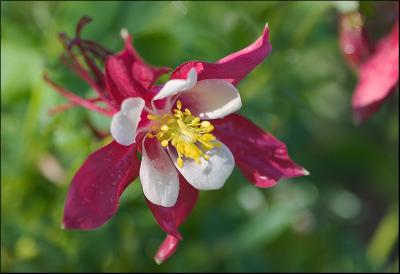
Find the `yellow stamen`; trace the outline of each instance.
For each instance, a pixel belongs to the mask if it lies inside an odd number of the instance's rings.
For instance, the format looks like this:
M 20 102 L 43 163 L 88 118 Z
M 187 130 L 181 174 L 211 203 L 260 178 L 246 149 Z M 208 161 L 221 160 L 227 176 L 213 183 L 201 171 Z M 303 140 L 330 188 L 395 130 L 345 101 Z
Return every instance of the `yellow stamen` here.
M 167 130 L 169 129 L 167 125 L 162 125 L 160 129 L 165 132 L 169 131 Z
M 161 140 L 161 144 L 163 147 L 167 147 L 168 145 L 168 140 L 163 140 L 162 142 Z
M 202 121 L 201 124 L 202 127 L 208 127 L 212 124 L 208 121 Z
M 177 159 L 177 163 L 178 167 L 183 168 L 184 165 L 183 162 L 182 158 L 178 157 Z
M 147 118 L 150 120 L 157 120 L 158 116 L 149 114 L 148 116 L 147 114 Z
M 200 165 L 202 157 L 205 161 L 209 160 L 210 156 L 205 153 L 215 147 L 219 147 L 220 145 L 215 136 L 211 133 L 214 129 L 214 126 L 208 121 L 201 121 L 199 117 L 193 116 L 189 109 L 185 108 L 182 112 L 182 103 L 178 100 L 176 104 L 176 108 L 170 113 L 159 115 L 148 115 L 149 120 L 154 121 L 147 136 L 151 138 L 156 137 L 164 148 L 170 145 L 174 147 L 178 155 L 176 162 L 178 167 L 182 168 L 184 164 L 183 158 L 188 158 L 193 160 Z
M 177 108 L 180 110 L 182 108 L 182 104 L 180 100 L 177 100 Z

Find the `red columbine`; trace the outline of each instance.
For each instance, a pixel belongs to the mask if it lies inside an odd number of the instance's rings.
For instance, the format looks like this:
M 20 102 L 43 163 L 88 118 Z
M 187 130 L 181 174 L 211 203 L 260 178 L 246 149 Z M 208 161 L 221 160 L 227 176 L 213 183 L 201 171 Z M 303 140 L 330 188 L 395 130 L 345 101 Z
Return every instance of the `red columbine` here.
M 268 26 L 253 44 L 214 63 L 193 61 L 182 64 L 171 74 L 170 79 L 163 85 L 153 84 L 161 75 L 167 72 L 167 68 L 154 68 L 143 61 L 131 45 L 131 38 L 125 29 L 121 33 L 125 41 L 125 49 L 118 54 L 111 54 L 96 43 L 79 38 L 81 29 L 90 20 L 83 18 L 78 25 L 76 39 L 70 40 L 63 35 L 68 59 L 63 57 L 64 62 L 96 90 L 100 97 L 92 99 L 82 99 L 46 78 L 53 87 L 75 104 L 112 116 L 110 131 L 114 141 L 90 155 L 73 178 L 65 204 L 63 227 L 71 229 L 94 229 L 105 223 L 117 210 L 119 198 L 126 187 L 139 175 L 146 202 L 161 227 L 168 235 L 154 258 L 159 264 L 173 254 L 181 238 L 178 228 L 195 206 L 199 190 L 221 189 L 236 164 L 248 179 L 258 187 L 272 187 L 279 179 L 308 175 L 307 171 L 293 162 L 288 155 L 285 144 L 263 131 L 246 118 L 234 113 L 242 106 L 240 95 L 235 85 L 266 57 L 271 50 Z M 71 49 L 77 46 L 90 72 L 80 62 Z M 104 74 L 97 66 L 92 57 L 105 61 Z M 98 100 L 106 103 L 106 109 L 97 105 Z M 142 156 L 140 162 L 137 156 L 138 150 Z
M 357 123 L 363 122 L 378 110 L 383 103 L 393 92 L 395 87 L 398 82 L 399 72 L 399 40 L 398 17 L 391 31 L 388 35 L 384 37 L 375 45 L 371 46 L 366 36 L 366 31 L 363 16 L 357 11 L 341 14 L 340 25 L 340 44 L 342 51 L 350 65 L 355 69 L 359 76 L 359 80 L 354 92 L 352 99 L 352 104 L 354 119 Z M 399 9 L 397 3 L 396 9 Z

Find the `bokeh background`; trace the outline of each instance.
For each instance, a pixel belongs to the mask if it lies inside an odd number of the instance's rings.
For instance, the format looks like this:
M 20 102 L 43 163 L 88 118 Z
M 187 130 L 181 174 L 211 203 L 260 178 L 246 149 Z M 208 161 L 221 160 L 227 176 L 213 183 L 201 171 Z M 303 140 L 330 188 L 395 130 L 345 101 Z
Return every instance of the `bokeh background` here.
M 338 41 L 338 10 L 333 2 L 100 2 L 19 2 L 1 1 L 1 272 L 36 271 L 222 271 L 398 271 L 398 181 L 399 92 L 390 98 L 376 115 L 359 127 L 352 122 L 350 100 L 357 78 L 340 53 Z M 268 189 L 255 189 L 237 169 L 220 191 L 201 192 L 199 201 L 192 214 L 181 227 L 184 239 L 175 255 L 159 267 L 154 263 L 153 257 L 165 234 L 157 225 L 145 203 L 139 182 L 133 183 L 123 195 L 118 213 L 103 227 L 95 231 L 65 231 L 60 228 L 64 201 L 71 178 L 88 155 L 110 140 L 97 137 L 96 130 L 108 130 L 110 119 L 77 107 L 55 115 L 48 115 L 49 108 L 66 101 L 42 81 L 44 70 L 59 82 L 80 94 L 91 94 L 88 86 L 64 68 L 58 60 L 62 47 L 58 40 L 58 32 L 65 31 L 73 37 L 76 23 L 83 14 L 95 19 L 84 31 L 83 36 L 97 41 L 116 53 L 123 47 L 119 29 L 125 27 L 134 35 L 134 43 L 140 53 L 150 64 L 174 67 L 187 60 L 214 61 L 253 42 L 259 35 L 265 23 L 269 22 L 273 49 L 271 55 L 239 85 L 244 107 L 239 111 L 261 127 L 285 142 L 292 158 L 310 171 L 310 176 L 281 182 L 278 186 Z M 361 2 L 361 9 L 370 21 L 379 16 L 379 5 L 390 5 L 394 3 Z M 388 33 L 390 29 L 382 29 L 378 36 Z

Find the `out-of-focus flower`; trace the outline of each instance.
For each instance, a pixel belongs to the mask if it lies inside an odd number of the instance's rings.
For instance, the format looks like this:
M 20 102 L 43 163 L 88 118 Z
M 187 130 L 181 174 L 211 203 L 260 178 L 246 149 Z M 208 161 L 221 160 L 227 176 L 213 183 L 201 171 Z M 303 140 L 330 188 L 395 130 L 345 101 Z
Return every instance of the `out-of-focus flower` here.
M 365 28 L 364 24 L 364 20 L 362 16 L 357 10 L 353 12 L 345 13 L 340 15 L 339 22 L 339 38 L 341 50 L 347 61 L 351 65 L 353 69 L 357 69 L 359 65 L 367 59 L 371 52 L 371 47 L 367 37 Z
M 395 87 L 398 82 L 399 72 L 399 37 L 398 20 L 394 26 L 390 34 L 381 39 L 377 45 L 373 54 L 369 56 L 368 60 L 363 63 L 359 68 L 359 80 L 354 92 L 352 100 L 352 104 L 354 116 L 356 122 L 361 122 L 365 120 L 378 110 L 386 98 L 388 98 L 393 92 Z
M 146 202 L 162 229 L 168 234 L 155 257 L 156 262 L 161 263 L 174 253 L 181 238 L 178 228 L 187 217 L 196 203 L 199 190 L 221 189 L 233 170 L 235 162 L 247 178 L 258 187 L 272 187 L 279 179 L 308 175 L 307 171 L 293 162 L 288 155 L 285 144 L 264 132 L 246 118 L 234 113 L 243 105 L 236 85 L 241 80 L 271 52 L 268 24 L 262 34 L 253 44 L 214 63 L 191 61 L 178 66 L 164 85 L 154 85 L 155 81 L 163 74 L 167 72 L 167 68 L 155 68 L 145 63 L 132 47 L 130 35 L 124 29 L 121 34 L 125 41 L 125 49 L 118 54 L 111 54 L 95 43 L 80 39 L 80 31 L 88 20 L 84 17 L 78 26 L 76 38 L 65 43 L 72 64 L 65 62 L 97 91 L 100 97 L 90 100 L 82 99 L 46 78 L 57 90 L 72 102 L 112 117 L 110 131 L 114 141 L 90 155 L 74 177 L 66 199 L 63 226 L 72 229 L 94 229 L 106 222 L 117 210 L 119 197 L 127 186 L 139 175 Z M 104 74 L 88 54 L 96 54 L 98 50 L 105 54 L 99 57 L 105 62 Z M 83 67 L 70 48 L 77 45 L 91 73 Z M 106 103 L 106 109 L 96 105 L 97 100 Z M 137 156 L 138 150 L 142 156 L 140 162 Z
M 354 120 L 358 123 L 363 122 L 378 110 L 386 98 L 392 94 L 397 83 L 399 74 L 398 68 L 399 64 L 399 41 L 398 18 L 389 34 L 382 38 L 375 44 L 371 45 L 366 35 L 367 30 L 364 19 L 359 11 L 354 11 L 345 13 L 340 16 L 339 31 L 339 39 L 341 49 L 348 62 L 357 73 L 359 79 L 352 98 L 352 104 Z M 398 10 L 398 4 L 396 1 L 396 6 Z

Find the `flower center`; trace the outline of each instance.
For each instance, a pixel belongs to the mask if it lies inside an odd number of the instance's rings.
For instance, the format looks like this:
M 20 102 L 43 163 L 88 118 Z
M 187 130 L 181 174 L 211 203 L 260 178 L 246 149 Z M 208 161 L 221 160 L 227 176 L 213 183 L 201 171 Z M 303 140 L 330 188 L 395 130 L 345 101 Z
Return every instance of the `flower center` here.
M 207 160 L 209 160 L 209 156 L 204 152 L 211 150 L 216 146 L 220 146 L 220 144 L 211 132 L 214 130 L 214 126 L 208 121 L 202 121 L 197 117 L 192 115 L 189 109 L 185 108 L 182 112 L 182 103 L 178 100 L 176 105 L 177 109 L 173 109 L 173 113 L 169 113 L 161 115 L 147 115 L 148 119 L 153 121 L 150 131 L 147 133 L 147 137 L 152 138 L 157 138 L 163 147 L 168 147 L 169 143 L 176 149 L 178 156 L 176 161 L 178 166 L 181 168 L 183 167 L 183 161 L 182 157 L 193 159 L 196 163 L 200 164 L 200 158 Z

